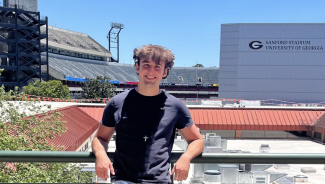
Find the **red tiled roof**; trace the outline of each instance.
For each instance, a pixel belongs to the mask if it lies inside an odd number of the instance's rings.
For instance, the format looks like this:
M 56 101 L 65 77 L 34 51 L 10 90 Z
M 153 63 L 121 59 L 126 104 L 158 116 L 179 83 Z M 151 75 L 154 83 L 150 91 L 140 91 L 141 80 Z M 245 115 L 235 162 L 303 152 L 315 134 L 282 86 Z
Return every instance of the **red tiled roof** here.
M 316 122 L 314 125 L 313 130 L 313 131 L 325 134 L 325 114 L 323 114 Z
M 90 116 L 99 122 L 101 121 L 104 110 L 104 107 L 83 106 L 78 107 L 85 112 Z
M 246 108 L 244 109 L 214 108 L 209 109 L 190 109 L 191 114 L 194 121 L 199 128 L 205 130 L 211 129 L 224 130 L 262 130 L 305 131 L 312 131 L 315 123 L 319 128 L 316 130 L 320 131 L 320 129 L 325 128 L 325 110 L 314 110 L 286 109 L 250 109 Z
M 292 131 L 314 131 L 322 133 L 325 133 L 325 110 L 290 109 L 266 109 L 232 108 L 190 108 L 191 115 L 196 125 L 202 130 L 269 130 Z M 66 122 L 67 131 L 60 136 L 56 137 L 48 142 L 52 144 L 56 146 L 65 146 L 65 151 L 75 151 L 85 141 L 89 138 L 92 133 L 96 131 L 102 118 L 104 107 L 82 106 L 72 106 L 68 107 L 57 109 L 63 116 L 61 120 Z
M 233 108 L 190 108 L 191 115 L 196 125 L 203 130 L 209 130 L 213 129 L 220 130 L 271 130 L 294 131 L 314 131 L 322 133 L 325 133 L 325 110 L 305 109 L 265 109 Z M 103 116 L 104 107 L 78 107 L 99 122 Z
M 68 107 L 64 107 L 56 110 L 63 115 L 60 120 L 67 122 L 63 124 L 66 128 L 65 132 L 59 136 L 56 136 L 51 140 L 47 137 L 48 144 L 52 145 L 56 147 L 60 147 L 64 146 L 64 151 L 75 151 L 97 130 L 99 125 L 98 121 L 93 118 L 77 106 L 72 106 Z M 36 117 L 41 118 L 41 114 L 37 114 Z M 12 131 L 8 132 L 14 136 Z
M 56 110 L 64 116 L 60 119 L 67 122 L 63 126 L 67 127 L 66 132 L 59 136 L 54 137 L 54 139 L 50 140 L 48 140 L 50 145 L 51 144 L 58 147 L 60 146 L 64 146 L 65 148 L 64 152 L 65 151 L 76 151 L 82 144 L 84 142 L 90 137 L 92 133 L 96 131 L 99 125 L 97 121 L 91 117 L 86 113 L 82 110 L 76 106 L 72 106 L 68 107 L 62 108 Z

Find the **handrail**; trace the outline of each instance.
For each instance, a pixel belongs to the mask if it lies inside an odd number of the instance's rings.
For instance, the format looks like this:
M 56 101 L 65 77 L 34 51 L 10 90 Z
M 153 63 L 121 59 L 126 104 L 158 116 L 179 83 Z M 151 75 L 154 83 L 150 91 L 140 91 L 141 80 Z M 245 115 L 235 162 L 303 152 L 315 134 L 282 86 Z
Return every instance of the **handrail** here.
M 200 155 L 192 160 L 192 163 L 235 163 L 268 164 L 325 164 L 325 153 L 269 153 L 265 154 L 257 153 L 204 153 Z M 95 162 L 95 155 L 91 152 L 81 152 L 65 151 L 61 152 L 47 151 L 0 151 L 0 162 L 54 162 L 67 163 Z M 183 153 L 171 153 L 171 163 L 175 163 L 180 157 Z M 113 161 L 114 153 L 108 151 L 109 158 Z

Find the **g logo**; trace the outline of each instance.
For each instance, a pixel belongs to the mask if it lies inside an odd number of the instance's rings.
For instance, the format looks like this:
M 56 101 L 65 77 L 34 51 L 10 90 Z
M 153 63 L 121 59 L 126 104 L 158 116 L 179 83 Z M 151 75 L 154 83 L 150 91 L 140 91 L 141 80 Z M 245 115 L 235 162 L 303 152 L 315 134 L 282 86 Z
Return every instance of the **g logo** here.
M 253 41 L 249 43 L 249 47 L 254 50 L 257 50 L 262 48 L 263 47 L 263 43 L 260 41 Z

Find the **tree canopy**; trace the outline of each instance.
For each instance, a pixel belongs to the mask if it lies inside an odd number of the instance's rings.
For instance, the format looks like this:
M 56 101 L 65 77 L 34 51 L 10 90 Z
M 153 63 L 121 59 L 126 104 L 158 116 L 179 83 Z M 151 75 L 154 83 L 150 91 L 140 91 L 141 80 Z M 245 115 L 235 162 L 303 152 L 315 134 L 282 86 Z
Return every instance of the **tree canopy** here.
M 197 64 L 192 67 L 205 67 L 201 64 Z
M 28 86 L 24 86 L 23 89 L 23 93 L 31 95 L 41 96 L 43 97 L 60 98 L 69 99 L 70 97 L 69 93 L 69 89 L 67 85 L 63 85 L 61 81 L 57 80 L 51 80 L 47 82 L 45 81 L 39 81 L 39 80 L 34 83 L 30 83 Z
M 108 77 L 97 76 L 97 77 L 93 79 L 89 79 L 87 78 L 82 87 L 82 98 L 90 99 L 97 98 L 110 98 L 114 96 L 115 94 L 116 87 L 111 83 L 107 82 L 111 79 Z
M 56 147 L 53 145 L 48 144 L 48 141 L 60 135 L 66 131 L 65 122 L 61 120 L 62 114 L 56 111 L 49 111 L 51 107 L 48 105 L 43 105 L 39 102 L 15 101 L 7 101 L 11 99 L 20 99 L 23 97 L 18 94 L 18 87 L 16 87 L 14 91 L 5 92 L 3 85 L 0 89 L 0 150 L 13 151 L 59 151 L 63 150 L 63 147 Z M 90 183 L 93 176 L 92 172 L 81 172 L 82 168 L 75 164 L 67 163 L 18 163 L 0 162 L 0 183 L 69 183 L 86 182 Z

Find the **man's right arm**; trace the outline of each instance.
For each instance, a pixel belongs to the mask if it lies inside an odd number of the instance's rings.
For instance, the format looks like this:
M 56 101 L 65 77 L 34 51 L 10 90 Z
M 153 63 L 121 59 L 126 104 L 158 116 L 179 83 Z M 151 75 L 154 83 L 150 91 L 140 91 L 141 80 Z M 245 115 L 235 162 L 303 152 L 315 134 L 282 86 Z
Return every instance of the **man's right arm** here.
M 107 155 L 108 145 L 109 142 L 113 135 L 115 131 L 115 127 L 108 127 L 104 125 L 100 124 L 97 132 L 92 142 L 92 150 L 94 153 L 96 157 L 96 175 L 104 180 L 105 180 L 109 177 L 108 172 L 108 168 L 109 169 L 111 174 L 114 175 L 114 169 L 112 164 L 110 160 Z

